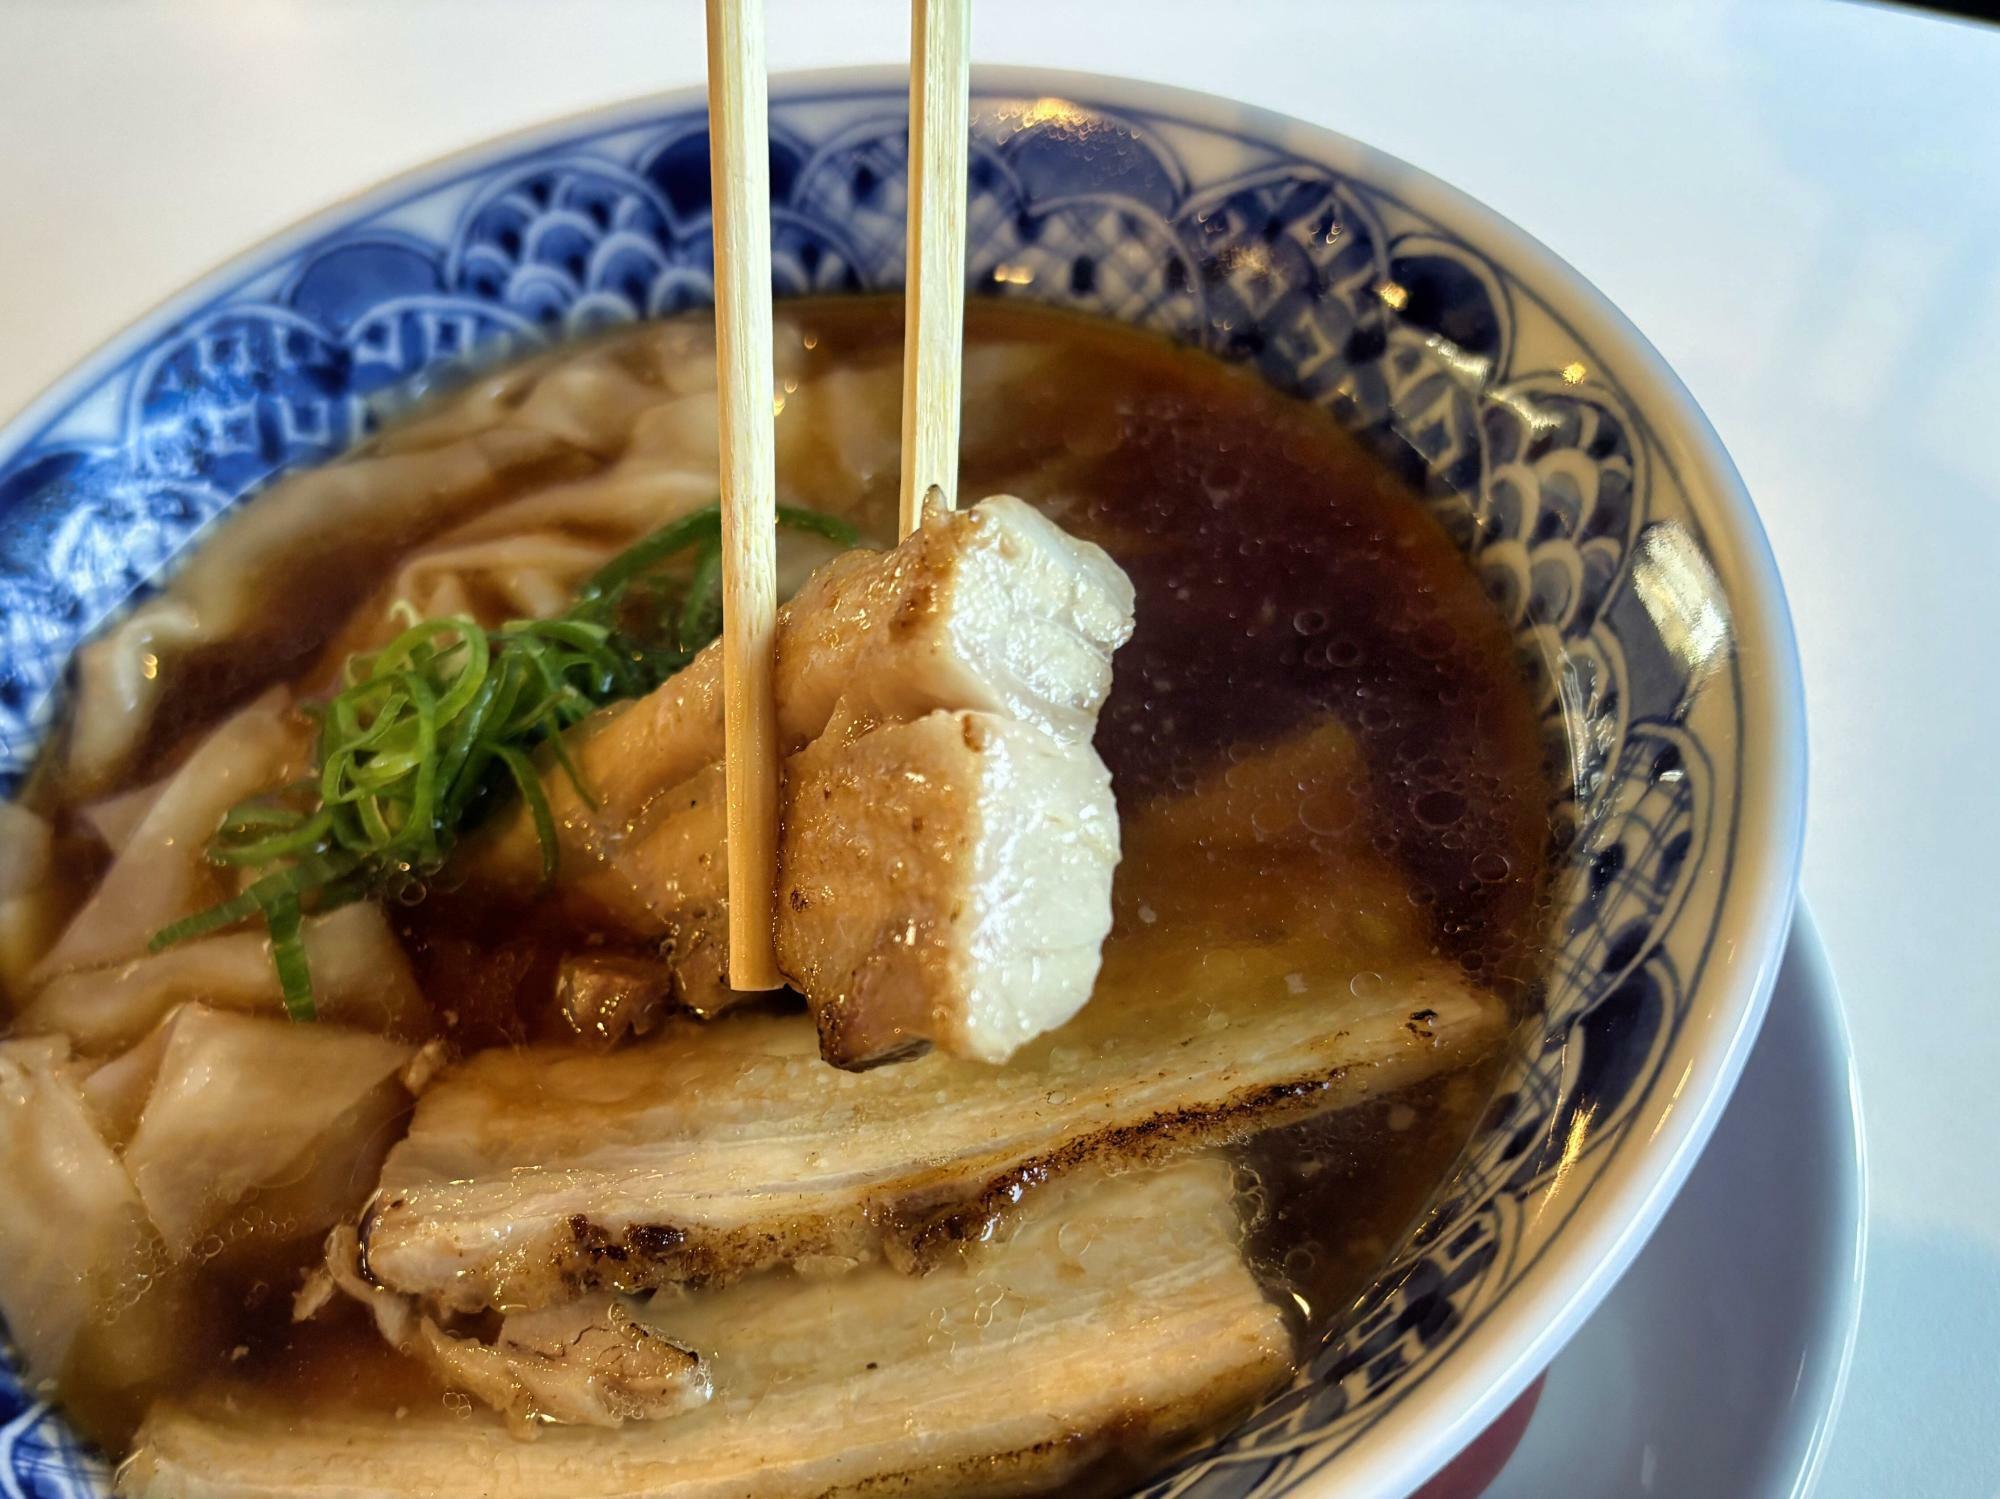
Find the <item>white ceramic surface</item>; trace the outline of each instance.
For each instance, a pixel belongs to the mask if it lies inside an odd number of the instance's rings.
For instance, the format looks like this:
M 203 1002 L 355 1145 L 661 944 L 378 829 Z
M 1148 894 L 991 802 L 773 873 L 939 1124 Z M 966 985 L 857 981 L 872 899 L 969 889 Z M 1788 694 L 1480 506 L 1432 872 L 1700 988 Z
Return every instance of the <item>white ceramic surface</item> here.
M 1562 1494 L 1621 1499 L 1695 1494 L 1710 1499 L 1804 1499 L 1821 1471 L 1846 1381 L 1861 1306 L 1866 1212 L 1860 1105 L 1845 1018 L 1817 926 L 1800 906 L 1764 1028 L 1708 1149 L 1649 1243 L 1613 1293 L 1552 1365 L 1525 1441 L 1482 1499 L 1543 1499 Z
M 1805 883 L 1843 978 L 1869 1110 L 1873 1196 L 1869 1289 L 1850 1394 L 1821 1483 L 1827 1499 L 2000 1494 L 2000 1451 L 1988 1436 L 2000 1329 L 2000 1009 L 1989 955 L 2000 800 L 1987 793 L 2000 698 L 1975 684 L 2000 654 L 2000 451 L 1988 441 L 2000 294 L 1991 248 L 2000 238 L 2000 34 L 1906 11 L 1826 0 L 1690 0 L 1625 6 L 1543 0 L 1274 0 L 1231 7 L 1223 36 L 1211 0 L 989 0 L 976 8 L 975 45 L 982 59 L 1125 72 L 1246 98 L 1368 139 L 1490 201 L 1581 269 L 1648 331 L 1712 417 L 1759 502 L 1798 615 L 1815 744 Z M 117 5 L 14 0 L 0 6 L 0 198 L 18 209 L 0 217 L 0 412 L 14 410 L 131 317 L 238 247 L 349 190 L 517 123 L 700 78 L 700 7 L 649 0 L 261 0 L 131 0 Z M 900 51 L 906 6 L 773 0 L 773 65 L 785 68 L 888 59 Z

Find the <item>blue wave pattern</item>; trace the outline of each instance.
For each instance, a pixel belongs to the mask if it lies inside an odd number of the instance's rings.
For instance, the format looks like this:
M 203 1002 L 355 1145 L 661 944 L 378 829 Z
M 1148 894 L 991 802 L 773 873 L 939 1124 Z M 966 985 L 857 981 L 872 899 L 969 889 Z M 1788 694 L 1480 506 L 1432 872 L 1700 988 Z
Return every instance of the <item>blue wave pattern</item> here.
M 20 1371 L 9 1351 L 0 1363 L 0 1495 L 7 1499 L 92 1499 L 109 1491 L 111 1470 L 101 1458 L 78 1440 L 53 1406 L 22 1388 Z
M 1570 838 L 1560 886 L 1564 941 L 1546 992 L 1547 1027 L 1515 1065 L 1449 1187 L 1379 1281 L 1288 1389 L 1244 1426 L 1145 1491 L 1210 1499 L 1282 1495 L 1405 1399 L 1526 1273 L 1581 1191 L 1542 1201 L 1556 1173 L 1601 1170 L 1660 1071 L 1712 930 L 1719 890 L 1698 884 L 1716 822 L 1715 774 L 1684 718 L 1692 684 L 1628 585 L 1635 548 L 1650 524 L 1652 443 L 1604 370 L 1516 368 L 1521 294 L 1502 269 L 1379 189 L 1183 120 L 1118 118 L 1068 102 L 976 99 L 968 276 L 976 293 L 1052 302 L 1161 332 L 1234 360 L 1328 411 L 1415 480 L 1513 625 L 1537 686 L 1563 798 L 1551 813 Z M 84 390 L 0 467 L 0 776 L 11 786 L 27 769 L 76 645 L 156 582 L 204 524 L 290 468 L 327 459 L 372 430 L 384 413 L 469 368 L 601 327 L 708 303 L 712 288 L 706 129 L 698 112 L 578 136 L 466 172 L 266 264 Z M 907 138 L 896 99 L 862 93 L 778 103 L 772 141 L 774 283 L 781 294 L 881 290 L 902 284 Z M 8 1374 L 0 1375 L 0 1487 L 26 1495 L 101 1493 L 106 1474 Z

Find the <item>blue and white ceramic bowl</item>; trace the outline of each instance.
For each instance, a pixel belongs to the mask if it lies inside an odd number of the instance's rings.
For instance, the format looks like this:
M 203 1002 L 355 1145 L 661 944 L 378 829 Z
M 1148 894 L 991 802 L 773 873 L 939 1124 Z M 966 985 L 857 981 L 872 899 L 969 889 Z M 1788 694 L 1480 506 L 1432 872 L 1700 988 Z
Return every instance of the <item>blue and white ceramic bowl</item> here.
M 1792 906 L 1802 821 L 1804 750 L 1799 678 L 1785 604 L 1762 533 L 1731 464 L 1687 393 L 1644 339 L 1581 277 L 1504 220 L 1423 173 L 1346 138 L 1216 98 L 1090 76 L 994 69 L 976 77 L 969 276 L 976 293 L 1052 301 L 1158 330 L 1237 361 L 1329 411 L 1427 479 L 1429 502 L 1488 583 L 1540 680 L 1548 735 L 1572 769 L 1573 791 L 1553 812 L 1577 832 L 1561 878 L 1561 943 L 1540 1035 L 1523 1051 L 1447 1188 L 1339 1333 L 1254 1419 L 1146 1491 L 1171 1496 L 1401 1496 L 1521 1392 L 1614 1281 L 1665 1209 L 1721 1110 L 1761 1017 Z M 334 209 L 221 269 L 100 352 L 0 434 L 0 784 L 29 765 L 77 644 L 156 583 L 214 516 L 368 433 L 385 404 L 451 369 L 601 326 L 704 303 L 712 291 L 704 103 L 684 95 L 637 102 L 535 130 L 421 170 Z M 774 270 L 780 293 L 880 290 L 901 284 L 906 186 L 903 76 L 875 71 L 795 77 L 772 88 Z M 99 1493 L 107 1477 L 46 1408 L 0 1379 L 0 1491 L 30 1496 Z

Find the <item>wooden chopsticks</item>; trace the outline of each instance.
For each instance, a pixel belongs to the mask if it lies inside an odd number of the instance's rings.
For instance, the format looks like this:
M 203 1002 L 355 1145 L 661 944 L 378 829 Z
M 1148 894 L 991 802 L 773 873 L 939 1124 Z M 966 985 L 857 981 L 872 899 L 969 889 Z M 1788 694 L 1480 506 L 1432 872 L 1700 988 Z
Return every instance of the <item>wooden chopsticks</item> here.
M 730 988 L 749 991 L 782 987 L 773 930 L 777 862 L 779 766 L 773 681 L 775 625 L 775 444 L 767 102 L 763 0 L 707 0 L 707 31 L 721 468 L 724 717 Z
M 906 309 L 899 534 L 908 537 L 929 510 L 951 511 L 955 506 L 959 439 L 968 140 L 969 0 L 912 0 L 908 213 L 906 247 Z
M 706 0 L 721 468 L 724 713 L 730 988 L 759 991 L 784 985 L 773 947 L 779 816 L 779 753 L 773 692 L 775 624 L 775 456 L 770 246 L 768 114 L 763 0 Z M 911 111 L 900 532 L 907 537 L 929 511 L 954 509 L 959 434 L 968 135 L 969 0 L 912 0 Z

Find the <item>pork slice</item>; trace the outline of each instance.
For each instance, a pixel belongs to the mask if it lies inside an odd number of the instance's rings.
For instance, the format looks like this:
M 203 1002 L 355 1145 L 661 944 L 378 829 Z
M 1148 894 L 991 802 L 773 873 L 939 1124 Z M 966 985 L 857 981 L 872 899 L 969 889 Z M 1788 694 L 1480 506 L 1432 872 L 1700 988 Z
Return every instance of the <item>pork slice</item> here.
M 418 1358 L 450 1387 L 471 1394 L 508 1417 L 518 1431 L 551 1424 L 616 1428 L 628 1421 L 651 1420 L 696 1408 L 710 1397 L 709 1375 L 698 1355 L 637 1319 L 622 1298 L 595 1295 L 532 1312 L 507 1315 L 492 1343 L 448 1332 L 427 1318 L 418 1324 L 413 1345 Z
M 674 1340 L 699 1346 L 714 1370 L 714 1396 L 699 1410 L 611 1431 L 551 1426 L 530 1443 L 512 1439 L 502 1418 L 485 1411 L 456 1417 L 435 1402 L 402 1410 L 358 1395 L 289 1405 L 281 1394 L 237 1387 L 155 1407 L 121 1476 L 121 1492 L 135 1499 L 223 1499 L 310 1494 L 316 1499 L 380 1499 L 409 1494 L 515 1499 L 777 1499 L 890 1492 L 911 1497 L 1066 1491 L 1108 1459 L 1145 1464 L 1246 1408 L 1285 1376 L 1291 1347 L 1284 1322 L 1244 1264 L 1225 1163 L 1201 1158 L 1161 1171 L 1067 1184 L 1036 1206 L 1013 1238 L 982 1245 L 919 1279 L 878 1264 L 828 1279 L 777 1273 L 726 1291 L 657 1297 L 646 1317 Z
M 443 1327 L 412 1299 L 387 1290 L 365 1275 L 353 1226 L 342 1223 L 328 1237 L 324 1264 L 306 1278 L 293 1303 L 293 1322 L 308 1322 L 329 1308 L 354 1302 L 366 1311 L 383 1341 L 453 1390 L 470 1395 L 504 1415 L 517 1434 L 532 1435 L 544 1425 L 586 1425 L 616 1428 L 627 1421 L 654 1419 L 692 1409 L 710 1398 L 710 1371 L 699 1355 L 636 1317 L 630 1298 L 597 1293 L 543 1308 L 507 1313 L 486 1337 L 480 1328 Z
M 1039 1183 L 1096 1161 L 1162 1158 L 1413 1083 L 1482 1055 L 1503 1030 L 1502 1006 L 1449 966 L 1427 964 L 1381 974 L 1380 984 L 1350 985 L 1355 969 L 1310 926 L 1275 940 L 1211 945 L 1161 932 L 1114 944 L 1094 1001 L 1063 1031 L 1037 1039 L 999 1069 L 934 1053 L 896 1067 L 852 1074 L 822 1064 L 812 1023 L 799 1015 L 737 1014 L 709 1023 L 673 1020 L 643 1044 L 605 1056 L 535 1048 L 480 1054 L 434 1084 L 420 1101 L 410 1134 L 392 1151 L 363 1231 L 368 1268 L 382 1284 L 456 1310 L 543 1305 L 592 1289 L 638 1290 L 683 1282 L 715 1282 L 810 1255 L 921 1260 L 996 1221 Z
M 1034 725 L 1062 740 L 1088 740 L 1110 685 L 1112 653 L 1132 632 L 1133 587 L 1102 549 L 1069 536 L 1021 500 L 995 495 L 964 511 L 934 518 L 892 551 L 849 551 L 826 565 L 778 612 L 774 691 L 784 749 L 796 750 L 823 733 L 841 703 L 855 719 L 894 722 L 942 709 L 974 709 Z M 607 709 L 569 735 L 569 751 L 597 806 L 587 806 L 565 773 L 550 766 L 543 785 L 559 828 L 565 869 L 578 873 L 610 858 L 653 801 L 722 757 L 723 737 L 720 648 L 712 646 L 648 698 Z M 468 856 L 487 879 L 527 886 L 539 876 L 540 853 L 532 823 L 519 811 L 504 817 Z
M 962 1057 L 1000 1063 L 1033 1037 L 1067 1022 L 1090 996 L 1111 917 L 1111 887 L 1120 831 L 1107 770 L 1092 748 L 989 713 L 941 711 L 853 735 L 830 731 L 788 761 L 775 936 L 780 965 L 813 1006 L 825 1059 L 845 1068 L 870 1065 L 932 1046 Z M 719 982 L 726 969 L 725 801 L 721 767 L 711 766 L 660 800 L 660 815 L 611 862 L 573 885 L 599 915 L 635 934 L 666 939 L 692 1008 L 712 1012 L 735 998 Z

